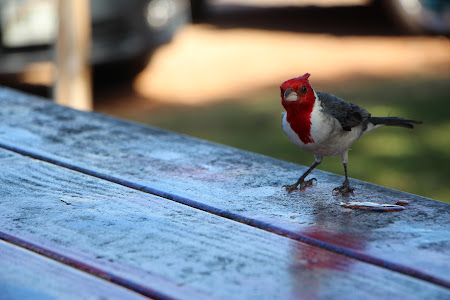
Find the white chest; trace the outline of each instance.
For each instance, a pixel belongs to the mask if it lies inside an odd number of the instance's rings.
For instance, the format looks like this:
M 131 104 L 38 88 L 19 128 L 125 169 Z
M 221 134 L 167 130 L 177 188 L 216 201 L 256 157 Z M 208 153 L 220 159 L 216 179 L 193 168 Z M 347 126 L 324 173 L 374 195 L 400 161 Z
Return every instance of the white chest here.
M 357 126 L 350 131 L 344 131 L 338 121 L 333 117 L 322 112 L 319 102 L 316 100 L 311 116 L 311 125 L 310 134 L 314 142 L 306 144 L 302 142 L 298 136 L 293 130 L 287 120 L 287 113 L 284 114 L 282 120 L 282 127 L 284 132 L 293 143 L 302 149 L 320 157 L 327 156 L 333 156 L 340 155 L 347 151 L 351 144 L 355 142 L 361 135 L 361 126 Z

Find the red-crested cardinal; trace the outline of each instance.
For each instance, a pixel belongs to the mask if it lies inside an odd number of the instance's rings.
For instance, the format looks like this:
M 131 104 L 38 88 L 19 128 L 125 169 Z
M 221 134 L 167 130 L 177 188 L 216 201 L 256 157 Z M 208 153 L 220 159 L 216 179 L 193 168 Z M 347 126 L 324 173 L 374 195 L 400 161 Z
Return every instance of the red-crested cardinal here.
M 324 156 L 341 156 L 341 160 L 344 167 L 345 179 L 342 186 L 334 189 L 337 193 L 345 195 L 354 191 L 350 186 L 347 174 L 348 152 L 351 145 L 361 137 L 373 130 L 386 125 L 414 128 L 413 124 L 419 124 L 423 122 L 395 117 L 371 117 L 371 114 L 364 109 L 354 104 L 349 103 L 331 94 L 320 92 L 314 92 L 308 80 L 310 73 L 285 81 L 280 87 L 282 104 L 286 111 L 282 119 L 282 127 L 284 132 L 293 143 L 302 149 L 312 153 L 316 160 L 307 171 L 292 185 L 283 186 L 289 192 L 296 190 L 299 185 L 301 190 L 312 184 L 315 178 L 305 181 L 306 176 L 321 163 Z

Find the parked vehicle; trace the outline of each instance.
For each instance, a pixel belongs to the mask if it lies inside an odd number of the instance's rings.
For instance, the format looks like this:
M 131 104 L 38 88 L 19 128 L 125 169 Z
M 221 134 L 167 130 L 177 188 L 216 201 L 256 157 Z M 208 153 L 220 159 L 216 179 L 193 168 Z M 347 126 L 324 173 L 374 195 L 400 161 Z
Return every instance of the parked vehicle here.
M 450 1 L 446 0 L 373 0 L 379 2 L 383 8 L 391 17 L 396 24 L 403 30 L 409 33 L 418 34 L 427 34 L 425 33 L 450 35 Z
M 411 34 L 439 34 L 450 35 L 450 0 L 372 0 L 367 2 L 374 7 L 381 7 L 384 11 L 403 32 Z M 207 5 L 210 0 L 191 0 L 192 10 L 192 14 L 195 21 L 199 21 L 207 16 Z M 313 1 L 297 0 L 294 1 L 290 0 L 290 4 L 297 2 L 300 4 L 305 3 L 314 3 Z M 269 0 L 259 0 L 261 4 Z
M 101 67 L 115 65 L 129 66 L 133 72 L 139 71 L 146 63 L 149 56 L 157 47 L 170 41 L 175 31 L 190 20 L 191 13 L 189 0 L 91 0 L 90 4 L 91 12 L 92 36 L 91 62 L 94 67 Z M 22 72 L 29 63 L 35 62 L 50 61 L 54 56 L 53 46 L 57 33 L 58 20 L 57 15 L 57 6 L 58 0 L 0 0 L 0 74 L 14 74 Z

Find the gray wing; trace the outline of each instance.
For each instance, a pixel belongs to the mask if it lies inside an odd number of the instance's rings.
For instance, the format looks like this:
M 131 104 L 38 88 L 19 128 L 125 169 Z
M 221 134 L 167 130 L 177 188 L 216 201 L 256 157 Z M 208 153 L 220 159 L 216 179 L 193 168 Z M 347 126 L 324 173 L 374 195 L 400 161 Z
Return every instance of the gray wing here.
M 344 130 L 349 131 L 354 127 L 366 122 L 371 115 L 368 111 L 354 104 L 345 101 L 333 95 L 326 93 L 321 92 L 317 92 L 317 94 L 320 99 L 323 112 L 328 114 L 332 116 L 338 120 Z

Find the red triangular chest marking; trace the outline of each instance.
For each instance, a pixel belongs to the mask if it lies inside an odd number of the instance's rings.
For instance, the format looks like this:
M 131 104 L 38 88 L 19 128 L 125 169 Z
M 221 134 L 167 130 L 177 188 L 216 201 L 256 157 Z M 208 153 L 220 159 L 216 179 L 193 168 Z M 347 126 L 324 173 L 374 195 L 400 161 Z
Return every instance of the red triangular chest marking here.
M 300 106 L 290 107 L 289 111 L 287 111 L 287 120 L 290 125 L 292 129 L 298 136 L 301 141 L 305 144 L 314 143 L 314 141 L 311 136 L 311 113 L 313 109 L 313 106 L 309 107 L 302 107 Z

